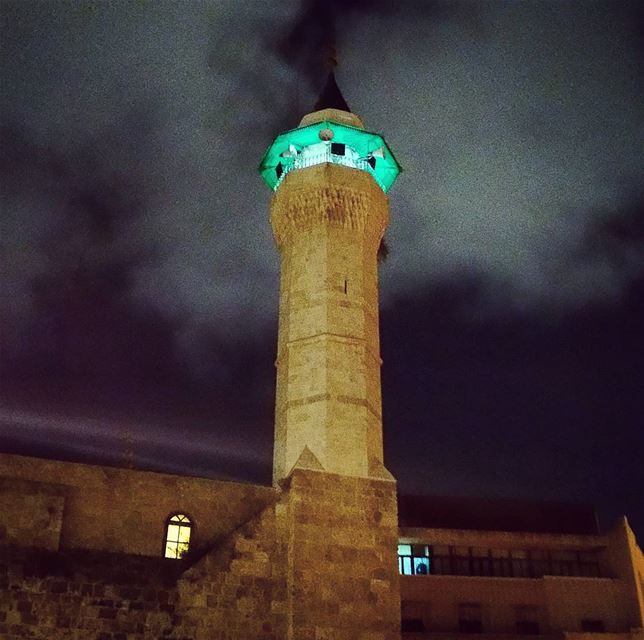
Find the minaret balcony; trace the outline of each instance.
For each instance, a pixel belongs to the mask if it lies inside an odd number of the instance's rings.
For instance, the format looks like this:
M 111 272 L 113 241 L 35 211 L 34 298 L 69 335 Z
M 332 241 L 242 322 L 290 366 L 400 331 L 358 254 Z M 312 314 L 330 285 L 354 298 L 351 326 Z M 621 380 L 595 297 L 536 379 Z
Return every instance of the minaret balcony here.
M 337 164 L 369 173 L 384 192 L 388 191 L 400 172 L 401 168 L 382 136 L 354 127 L 345 125 L 329 120 L 324 120 L 280 134 L 266 152 L 260 164 L 260 172 L 264 180 L 273 191 L 277 190 L 289 172 L 324 163 Z

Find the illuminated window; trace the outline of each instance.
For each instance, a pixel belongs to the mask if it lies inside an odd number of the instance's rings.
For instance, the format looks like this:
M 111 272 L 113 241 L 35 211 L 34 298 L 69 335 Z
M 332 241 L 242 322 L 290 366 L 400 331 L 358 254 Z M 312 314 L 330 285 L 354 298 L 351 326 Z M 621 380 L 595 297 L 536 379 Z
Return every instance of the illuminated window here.
M 404 575 L 427 575 L 430 573 L 431 565 L 430 548 L 426 545 L 398 544 L 398 550 L 399 572 Z
M 186 515 L 182 514 L 176 514 L 169 517 L 166 524 L 166 529 L 164 555 L 167 558 L 178 559 L 183 557 L 187 552 L 189 547 L 192 529 L 192 523 Z

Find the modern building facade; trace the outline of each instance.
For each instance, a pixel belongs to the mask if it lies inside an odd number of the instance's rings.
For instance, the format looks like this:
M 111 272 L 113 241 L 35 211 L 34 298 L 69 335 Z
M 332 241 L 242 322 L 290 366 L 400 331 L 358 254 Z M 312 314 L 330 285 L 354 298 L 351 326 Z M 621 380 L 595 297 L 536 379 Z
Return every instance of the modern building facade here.
M 401 170 L 382 136 L 366 131 L 359 118 L 350 112 L 331 76 L 315 112 L 305 116 L 297 129 L 280 135 L 266 153 L 259 170 L 273 191 L 271 222 L 281 261 L 273 486 L 262 486 L 0 454 L 0 637 L 57 640 L 249 640 L 392 640 L 402 638 L 522 637 L 533 636 L 630 640 L 642 637 L 644 610 L 644 559 L 625 520 L 607 534 L 600 534 L 587 510 L 500 504 L 477 514 L 477 505 L 399 497 L 383 456 L 378 315 L 378 252 L 389 217 L 387 191 Z
M 606 533 L 599 532 L 593 509 L 574 505 L 532 504 L 508 500 L 465 500 L 400 497 L 399 502 L 399 569 L 401 573 L 402 631 L 410 637 L 444 637 L 444 633 L 512 637 L 534 636 L 557 637 L 591 637 L 642 638 L 644 559 L 625 518 Z

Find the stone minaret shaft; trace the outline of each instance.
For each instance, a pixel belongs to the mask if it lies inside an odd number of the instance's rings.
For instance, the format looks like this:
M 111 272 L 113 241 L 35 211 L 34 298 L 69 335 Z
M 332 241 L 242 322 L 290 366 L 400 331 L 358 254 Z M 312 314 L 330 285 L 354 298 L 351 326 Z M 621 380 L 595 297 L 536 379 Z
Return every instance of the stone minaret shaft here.
M 352 167 L 325 163 L 290 172 L 274 195 L 271 207 L 271 221 L 281 260 L 274 473 L 275 483 L 285 479 L 301 457 L 308 465 L 319 463 L 325 471 L 352 476 L 384 478 L 381 403 L 377 251 L 388 221 L 388 198 L 370 174 Z

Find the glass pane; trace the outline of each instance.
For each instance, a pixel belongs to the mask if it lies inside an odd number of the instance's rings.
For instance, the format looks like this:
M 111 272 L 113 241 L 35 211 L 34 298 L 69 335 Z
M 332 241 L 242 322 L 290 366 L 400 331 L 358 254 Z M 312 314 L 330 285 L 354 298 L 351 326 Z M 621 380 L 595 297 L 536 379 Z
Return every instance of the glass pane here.
M 522 559 L 513 559 L 512 564 L 512 572 L 514 577 L 528 577 L 529 573 L 528 566 L 526 561 Z
M 438 557 L 434 556 L 432 563 L 431 572 L 435 574 L 444 575 L 449 574 L 451 571 L 449 558 L 445 557 Z
M 493 560 L 493 572 L 495 576 L 509 577 L 511 575 L 510 560 L 503 558 L 500 558 Z
M 470 575 L 470 565 L 469 558 L 455 557 L 453 560 L 456 575 Z
M 471 563 L 472 575 L 481 576 L 486 576 L 491 574 L 491 563 L 490 559 L 486 557 L 482 558 L 478 557 L 473 557 Z
M 403 557 L 403 574 L 408 575 L 412 575 L 412 568 L 411 559 L 408 557 Z
M 175 542 L 168 542 L 166 545 L 165 557 L 168 558 L 176 558 L 177 556 L 177 543 Z
M 413 557 L 414 575 L 429 575 L 429 559 L 422 557 Z
M 177 549 L 177 557 L 183 557 L 183 556 L 188 550 L 188 546 L 190 546 L 186 543 L 179 543 Z
M 411 555 L 411 545 L 409 544 L 399 544 L 398 547 L 398 555 Z
M 169 541 L 175 541 L 175 542 L 179 540 L 179 531 L 180 527 L 177 525 L 172 525 L 172 524 L 168 526 L 167 539 Z
M 181 526 L 180 528 L 179 526 L 179 536 L 178 538 L 179 542 L 184 543 L 188 543 L 190 539 L 191 530 L 190 527 L 185 526 Z

